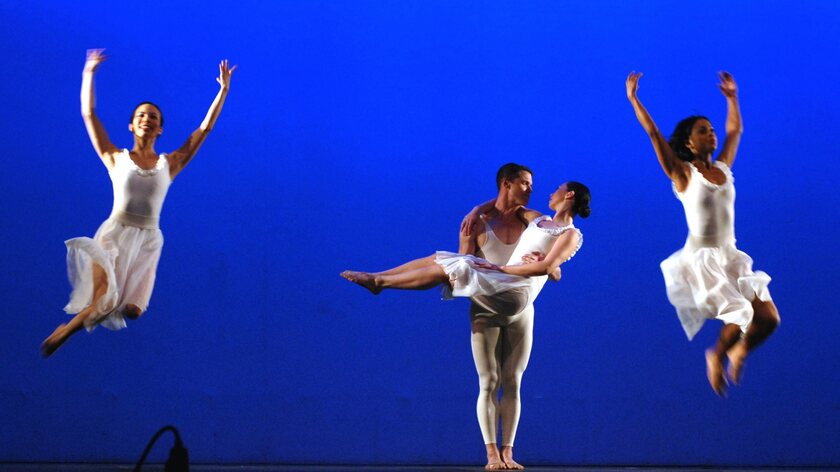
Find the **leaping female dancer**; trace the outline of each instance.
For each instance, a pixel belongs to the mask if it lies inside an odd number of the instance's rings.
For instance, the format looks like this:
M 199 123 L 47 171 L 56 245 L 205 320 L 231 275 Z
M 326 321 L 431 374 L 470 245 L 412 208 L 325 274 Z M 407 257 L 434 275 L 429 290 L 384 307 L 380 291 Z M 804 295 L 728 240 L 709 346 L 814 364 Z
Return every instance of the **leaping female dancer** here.
M 729 358 L 727 373 L 732 383 L 740 383 L 746 357 L 773 333 L 781 320 L 767 288 L 771 278 L 763 272 L 752 270 L 752 258 L 736 248 L 734 230 L 734 179 L 731 170 L 742 134 L 742 125 L 735 80 L 729 73 L 721 71 L 719 87 L 727 102 L 727 118 L 723 146 L 715 161 L 711 158 L 717 147 L 717 137 L 710 121 L 704 116 L 691 116 L 679 122 L 669 141 L 664 138 L 637 96 L 638 83 L 642 73 L 631 72 L 626 80 L 626 92 L 637 118 L 649 136 L 660 164 L 673 185 L 674 192 L 683 205 L 689 233 L 685 246 L 661 263 L 669 300 L 675 307 L 685 332 L 690 340 L 698 332 L 706 319 L 715 318 L 725 323 L 717 343 L 705 351 L 707 376 L 713 390 L 722 397 L 726 392 L 727 382 L 724 372 L 724 359 Z
M 93 147 L 107 169 L 113 186 L 114 201 L 111 215 L 98 229 L 93 239 L 84 237 L 66 240 L 68 271 L 73 290 L 65 311 L 75 315 L 68 323 L 59 325 L 41 344 L 43 357 L 51 356 L 69 337 L 83 328 L 91 330 L 100 324 L 114 330 L 126 327 L 125 318 L 136 319 L 146 310 L 153 288 L 163 240 L 158 221 L 164 198 L 172 181 L 192 159 L 212 129 L 221 111 L 228 93 L 232 74 L 237 66 L 229 67 L 227 59 L 219 63 L 219 75 L 216 79 L 220 88 L 203 121 L 180 148 L 170 153 L 158 154 L 153 147 L 163 131 L 163 116 L 159 107 L 150 102 L 143 102 L 133 110 L 128 127 L 133 136 L 133 150 L 121 149 L 112 144 L 104 127 L 95 113 L 94 74 L 106 58 L 101 48 L 88 51 L 83 73 L 81 92 L 81 112 Z

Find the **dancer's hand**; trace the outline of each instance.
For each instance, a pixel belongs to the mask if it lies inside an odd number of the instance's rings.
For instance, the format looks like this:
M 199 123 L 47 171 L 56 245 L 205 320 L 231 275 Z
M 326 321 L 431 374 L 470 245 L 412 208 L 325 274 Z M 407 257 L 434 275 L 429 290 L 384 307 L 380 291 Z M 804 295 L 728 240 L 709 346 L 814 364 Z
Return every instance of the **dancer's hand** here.
M 107 59 L 107 56 L 103 54 L 104 49 L 101 48 L 97 49 L 88 49 L 86 53 L 86 60 L 83 72 L 95 72 L 101 64 L 103 62 Z
M 484 269 L 496 271 L 501 271 L 501 269 L 498 265 L 485 261 L 477 261 L 476 264 L 477 267 Z
M 216 79 L 222 89 L 229 89 L 232 73 L 237 69 L 237 65 L 235 65 L 230 69 L 228 61 L 229 60 L 225 59 L 219 63 L 219 75 Z
M 632 71 L 628 76 L 626 80 L 626 88 L 627 98 L 632 101 L 632 100 L 636 99 L 637 89 L 638 91 L 638 84 L 639 80 L 643 73 L 639 72 Z
M 546 256 L 546 254 L 539 251 L 533 251 L 524 255 L 523 254 L 521 261 L 526 264 L 529 263 L 538 262 L 544 260 Z
M 475 208 L 463 218 L 461 225 L 460 231 L 464 236 L 469 237 L 472 233 L 472 231 L 476 225 L 480 220 L 480 215 Z
M 722 71 L 718 73 L 720 80 L 719 88 L 725 97 L 729 98 L 733 98 L 737 97 L 737 85 L 732 75 L 726 71 Z

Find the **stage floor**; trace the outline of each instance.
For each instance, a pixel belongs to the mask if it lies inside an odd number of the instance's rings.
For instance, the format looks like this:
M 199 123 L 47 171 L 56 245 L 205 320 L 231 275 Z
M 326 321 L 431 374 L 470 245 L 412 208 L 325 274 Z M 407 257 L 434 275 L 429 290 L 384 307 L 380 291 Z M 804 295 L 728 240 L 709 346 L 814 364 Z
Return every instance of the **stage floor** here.
M 393 466 L 299 465 L 189 465 L 192 472 L 475 472 L 484 471 L 482 466 Z M 636 467 L 632 466 L 620 467 L 592 466 L 536 466 L 525 469 L 531 472 L 623 472 L 627 471 L 640 472 L 708 472 L 712 471 L 729 472 L 766 472 L 770 471 L 783 472 L 840 472 L 840 468 L 794 467 L 741 468 L 733 467 Z M 133 470 L 135 465 L 123 464 L 68 464 L 46 463 L 29 464 L 19 463 L 0 463 L 0 472 L 82 472 L 86 471 L 101 472 L 109 471 L 120 472 Z M 149 464 L 142 467 L 143 471 L 156 472 L 165 470 L 162 464 Z

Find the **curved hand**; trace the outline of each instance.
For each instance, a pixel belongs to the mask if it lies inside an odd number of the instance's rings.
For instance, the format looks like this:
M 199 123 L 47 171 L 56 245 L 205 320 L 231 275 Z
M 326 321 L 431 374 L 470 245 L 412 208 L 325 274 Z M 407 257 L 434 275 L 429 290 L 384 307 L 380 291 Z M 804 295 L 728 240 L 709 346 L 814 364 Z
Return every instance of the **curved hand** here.
M 723 94 L 726 98 L 733 98 L 737 97 L 737 85 L 735 81 L 733 76 L 729 73 L 725 71 L 722 71 L 718 73 L 720 80 L 719 88 Z
M 539 251 L 533 251 L 524 255 L 523 255 L 521 259 L 522 263 L 529 263 L 538 262 L 544 260 L 546 256 L 546 254 Z
M 216 78 L 216 80 L 223 89 L 229 89 L 232 73 L 236 70 L 237 66 L 229 67 L 228 59 L 225 59 L 219 63 L 219 77 Z
M 472 233 L 472 231 L 476 225 L 480 220 L 480 214 L 474 211 L 470 211 L 464 218 L 461 223 L 460 230 L 465 236 L 470 236 Z
M 107 59 L 107 56 L 103 54 L 105 49 L 100 48 L 96 49 L 88 49 L 86 53 L 86 60 L 83 72 L 95 72 L 101 64 L 103 62 Z
M 626 90 L 627 98 L 631 100 L 635 99 L 637 94 L 639 78 L 644 74 L 640 72 L 631 71 L 626 80 Z

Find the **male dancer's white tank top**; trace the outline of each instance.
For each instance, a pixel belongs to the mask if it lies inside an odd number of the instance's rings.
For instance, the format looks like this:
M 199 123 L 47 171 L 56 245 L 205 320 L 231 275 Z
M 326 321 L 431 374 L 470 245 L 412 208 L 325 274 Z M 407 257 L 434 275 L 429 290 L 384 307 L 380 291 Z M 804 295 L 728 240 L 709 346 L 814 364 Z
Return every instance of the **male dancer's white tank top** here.
M 168 162 L 165 153 L 159 156 L 156 166 L 152 169 L 147 170 L 139 168 L 132 160 L 128 150 L 124 149 L 115 159 L 115 165 L 109 172 L 112 183 L 114 197 L 111 218 L 125 225 L 149 229 L 157 229 L 162 206 L 171 181 Z
M 508 262 L 517 246 L 519 239 L 509 244 L 504 243 L 496 237 L 491 225 L 484 221 L 486 239 L 483 245 L 478 248 L 477 255 L 490 262 L 498 265 L 502 265 Z
M 529 287 L 518 287 L 500 294 L 492 295 L 480 295 L 469 297 L 472 303 L 471 314 L 481 316 L 491 316 L 495 314 L 501 314 L 507 316 L 515 315 L 528 305 Z M 503 265 L 509 261 L 520 239 L 509 244 L 502 242 L 495 234 L 490 224 L 484 221 L 486 238 L 484 244 L 480 246 L 476 252 L 477 256 L 497 265 Z

